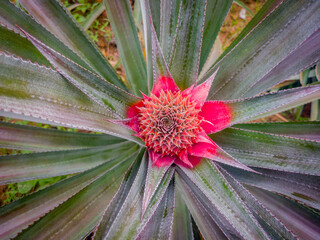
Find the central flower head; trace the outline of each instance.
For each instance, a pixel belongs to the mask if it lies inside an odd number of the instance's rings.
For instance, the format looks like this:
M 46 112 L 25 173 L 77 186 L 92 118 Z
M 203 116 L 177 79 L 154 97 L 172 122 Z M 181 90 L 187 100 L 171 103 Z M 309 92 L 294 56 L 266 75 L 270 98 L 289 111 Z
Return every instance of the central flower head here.
M 216 101 L 209 101 L 205 102 L 214 76 L 200 85 L 194 85 L 182 91 L 178 87 L 171 77 L 160 76 L 153 88 L 150 96 L 143 95 L 144 99 L 128 108 L 126 125 L 136 132 L 136 136 L 140 137 L 144 141 L 149 153 L 149 156 L 154 165 L 159 167 L 168 166 L 174 163 L 184 167 L 192 168 L 200 162 L 202 157 L 213 158 L 217 153 L 217 146 L 207 135 L 221 130 L 229 124 L 231 117 L 231 113 L 229 107 L 222 102 Z
M 145 142 L 147 147 L 164 156 L 168 155 L 172 156 L 177 155 L 182 151 L 193 145 L 197 140 L 197 136 L 202 130 L 200 126 L 202 119 L 199 115 L 200 109 L 196 107 L 196 102 L 191 100 L 189 96 L 183 96 L 179 91 L 174 93 L 169 90 L 161 90 L 159 96 L 151 94 L 150 98 L 143 101 L 143 106 L 139 107 L 140 113 L 138 117 L 139 126 L 139 130 L 141 137 Z

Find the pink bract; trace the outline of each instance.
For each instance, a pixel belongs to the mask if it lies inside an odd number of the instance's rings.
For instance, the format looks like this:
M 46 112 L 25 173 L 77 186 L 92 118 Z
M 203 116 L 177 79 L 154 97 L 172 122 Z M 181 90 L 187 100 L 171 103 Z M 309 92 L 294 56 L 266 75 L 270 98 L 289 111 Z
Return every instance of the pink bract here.
M 141 138 L 145 143 L 148 149 L 150 158 L 155 166 L 162 167 L 170 165 L 174 163 L 183 167 L 192 168 L 201 162 L 202 157 L 211 158 L 216 155 L 217 146 L 207 135 L 221 130 L 227 127 L 231 119 L 231 109 L 225 103 L 218 101 L 209 101 L 205 102 L 211 85 L 212 79 L 209 80 L 199 85 L 193 85 L 187 89 L 181 91 L 172 78 L 161 76 L 154 86 L 150 96 L 143 95 L 144 99 L 130 107 L 127 112 L 127 116 L 130 120 L 126 123 L 132 130 L 136 132 L 136 136 Z

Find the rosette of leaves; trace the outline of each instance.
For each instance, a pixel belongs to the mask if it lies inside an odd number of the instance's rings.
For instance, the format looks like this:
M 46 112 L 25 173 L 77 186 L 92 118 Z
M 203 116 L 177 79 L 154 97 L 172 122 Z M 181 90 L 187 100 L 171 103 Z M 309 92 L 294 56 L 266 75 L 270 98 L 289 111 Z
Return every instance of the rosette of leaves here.
M 126 81 L 122 80 L 58 0 L 19 0 L 26 11 L 21 10 L 7 0 L 2 0 L 0 10 L 0 106 L 1 116 L 85 130 L 81 132 L 68 132 L 0 122 L 0 147 L 33 151 L 28 154 L 0 156 L 0 183 L 5 184 L 72 174 L 70 177 L 0 208 L 0 238 L 30 239 L 81 239 L 89 235 L 97 239 L 276 239 L 320 239 L 319 211 L 320 189 L 320 122 L 250 123 L 246 122 L 277 113 L 320 98 L 320 85 L 316 84 L 268 94 L 269 89 L 289 77 L 318 63 L 320 56 L 320 1 L 269 0 L 222 55 L 211 63 L 210 52 L 232 1 L 226 0 L 186 0 L 140 1 L 142 15 L 145 58 L 141 48 L 129 0 L 105 0 L 105 4 L 126 74 Z M 149 111 L 147 106 L 161 106 L 155 104 L 158 89 L 165 105 L 160 107 L 177 117 L 181 112 L 171 112 L 172 106 L 179 108 L 186 116 L 184 124 L 191 119 L 197 130 L 180 148 L 172 134 L 170 141 L 161 140 L 155 144 L 148 134 L 154 134 L 153 124 L 145 111 Z M 177 127 L 177 119 L 153 112 L 153 119 L 161 119 L 160 130 L 168 132 Z M 229 110 L 223 113 L 217 108 L 200 108 L 197 101 L 221 103 Z M 142 121 L 148 122 L 148 133 L 141 134 Z M 169 106 L 174 90 L 180 100 Z M 197 147 L 200 141 L 207 141 L 211 147 Z M 186 139 L 189 129 L 185 129 L 179 139 Z M 159 84 L 159 79 L 167 79 L 164 85 Z M 206 111 L 211 117 L 199 116 Z M 170 151 L 163 150 L 163 142 Z M 186 93 L 190 94 L 187 100 L 183 100 Z M 198 136 L 203 130 L 207 135 Z M 197 148 L 199 157 L 194 158 Z

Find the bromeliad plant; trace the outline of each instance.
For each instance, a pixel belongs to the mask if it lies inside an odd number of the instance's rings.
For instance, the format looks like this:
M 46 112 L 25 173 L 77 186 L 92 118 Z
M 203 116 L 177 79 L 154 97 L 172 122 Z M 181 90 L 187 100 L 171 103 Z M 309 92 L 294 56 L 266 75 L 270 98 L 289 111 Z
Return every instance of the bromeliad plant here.
M 25 239 L 80 239 L 90 234 L 96 239 L 249 239 L 320 239 L 319 203 L 320 197 L 320 122 L 268 123 L 244 123 L 313 101 L 320 97 L 320 84 L 267 94 L 267 90 L 294 74 L 318 63 L 320 58 L 320 1 L 269 0 L 226 51 L 214 63 L 210 51 L 232 2 L 228 0 L 186 0 L 140 1 L 146 59 L 141 50 L 129 0 L 105 0 L 105 4 L 126 74 L 126 82 L 122 81 L 113 69 L 58 1 L 36 0 L 19 0 L 30 16 L 9 2 L 2 0 L 0 10 L 0 108 L 2 116 L 70 127 L 100 133 L 70 132 L 0 122 L 0 143 L 2 147 L 35 151 L 28 154 L 0 156 L 0 180 L 2 184 L 72 174 L 66 179 L 0 208 L 0 237 L 4 239 L 13 237 Z

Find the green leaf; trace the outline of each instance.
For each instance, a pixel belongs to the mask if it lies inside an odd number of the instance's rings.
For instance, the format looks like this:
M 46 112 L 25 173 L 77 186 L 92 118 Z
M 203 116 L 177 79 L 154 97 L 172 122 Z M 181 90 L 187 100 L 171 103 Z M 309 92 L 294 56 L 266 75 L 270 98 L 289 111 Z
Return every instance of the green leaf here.
M 77 54 L 89 64 L 97 73 L 110 82 L 124 89 L 126 89 L 123 82 L 118 77 L 116 72 L 93 42 L 90 39 L 71 15 L 58 0 L 50 1 L 44 1 L 40 0 L 30 1 L 20 0 L 20 2 L 35 19 Z M 28 32 L 30 32 L 22 26 L 19 26 Z M 33 35 L 41 41 L 36 35 Z M 33 36 L 32 32 L 29 33 Z M 59 52 L 63 54 L 65 52 Z
M 214 216 L 216 224 L 217 224 L 227 237 L 235 237 L 247 239 L 267 239 L 267 235 L 262 228 L 257 222 L 248 209 L 245 204 L 240 198 L 230 185 L 223 177 L 221 173 L 213 163 L 208 160 L 204 159 L 193 169 L 177 168 L 177 172 L 182 179 L 186 182 L 189 187 L 194 193 L 198 192 L 197 198 L 206 208 L 211 217 Z M 204 199 L 201 196 L 208 199 L 208 202 Z
M 143 34 L 142 16 L 142 12 L 141 3 L 140 1 L 135 1 L 134 4 L 134 10 L 133 15 L 136 25 L 138 28 L 140 33 Z
M 28 126 L 3 122 L 0 122 L 0 146 L 4 148 L 26 150 L 40 151 L 49 150 L 66 150 L 87 148 L 89 147 L 106 146 L 110 144 L 114 144 L 118 143 L 123 142 L 123 139 L 108 135 L 100 134 L 94 134 L 75 132 L 71 132 L 61 131 L 53 129 L 47 129 Z
M 273 133 L 283 135 L 289 136 L 302 139 L 309 140 L 320 141 L 320 122 L 316 121 L 310 121 L 306 122 L 288 122 L 266 123 L 252 123 L 238 124 L 233 127 L 238 128 L 252 130 L 269 133 Z
M 199 70 L 200 72 L 205 63 L 216 40 L 221 27 L 228 13 L 233 1 L 231 0 L 209 0 L 206 7 L 205 25 L 204 28 L 202 44 L 201 49 L 201 53 Z
M 319 100 L 315 100 L 317 101 L 313 101 L 311 104 L 311 108 L 310 119 L 312 121 L 316 120 L 320 120 L 320 109 L 319 111 L 320 107 Z
M 248 97 L 253 96 L 270 88 L 285 79 L 277 78 L 274 74 L 283 69 L 278 65 L 283 65 L 291 71 L 282 71 L 292 76 L 297 69 L 289 67 L 292 65 L 299 66 L 300 57 L 297 52 L 307 53 L 303 59 L 304 62 L 306 58 L 312 61 L 307 64 L 313 64 L 318 55 L 308 56 L 315 53 L 309 49 L 309 44 L 304 44 L 310 40 L 315 47 L 318 41 L 320 17 L 320 1 L 306 0 L 303 5 L 298 1 L 285 0 L 262 21 L 257 24 L 241 41 L 220 60 L 216 64 L 206 75 L 202 80 L 203 81 L 215 71 L 219 66 L 220 69 L 214 81 L 209 95 L 211 99 L 235 99 L 243 96 Z M 234 68 L 234 72 L 229 70 Z M 292 57 L 298 55 L 299 57 Z
M 140 100 L 139 98 L 124 91 L 117 87 L 113 85 L 91 72 L 61 55 L 39 41 L 30 35 L 28 33 L 24 32 L 28 38 L 38 49 L 56 69 L 56 70 L 75 86 L 93 100 L 108 110 L 120 117 L 126 118 L 126 114 L 127 108 Z
M 161 1 L 160 10 L 160 37 L 159 39 L 165 60 L 167 62 L 171 61 L 170 60 L 173 49 L 174 40 L 176 36 L 177 32 L 177 27 L 179 12 L 181 10 L 182 6 L 182 1 L 169 0 L 167 1 Z M 154 18 L 153 21 L 155 21 Z
M 213 45 L 210 51 L 206 61 L 203 66 L 200 73 L 199 74 L 198 79 L 202 79 L 203 77 L 206 73 L 211 67 L 219 58 L 223 52 L 223 51 L 220 39 L 221 38 L 217 37 L 216 40 Z
M 228 239 L 225 235 L 220 229 L 215 222 L 213 217 L 208 213 L 207 208 L 212 206 L 205 205 L 200 202 L 198 198 L 211 202 L 205 197 L 196 195 L 193 191 L 195 190 L 195 186 L 190 187 L 190 183 L 188 184 L 181 178 L 176 173 L 176 184 L 177 192 L 180 193 L 191 214 L 199 229 L 202 235 L 206 239 Z M 191 234 L 187 236 L 190 239 L 194 239 L 192 231 L 190 228 Z M 189 216 L 190 221 L 189 223 L 191 228 L 191 220 Z M 176 230 L 180 232 L 180 229 Z M 189 225 L 188 228 L 189 230 Z
M 0 51 L 20 57 L 26 60 L 31 60 L 29 61 L 40 63 L 38 64 L 44 65 L 48 67 L 51 66 L 50 64 L 42 55 L 27 39 L 23 37 L 19 34 L 1 25 L 0 26 Z
M 302 174 L 279 171 L 260 168 L 253 168 L 260 174 L 254 173 L 250 173 L 226 166 L 223 166 L 229 173 L 239 181 L 248 185 L 254 186 L 269 191 L 275 192 L 279 194 L 284 195 L 301 203 L 305 205 L 310 206 L 314 208 L 320 209 L 320 178 L 317 176 L 306 175 Z
M 159 39 L 160 37 L 161 19 L 161 8 L 163 8 L 163 0 L 162 2 L 157 0 L 149 0 L 150 12 L 151 18 L 152 16 L 153 25 L 157 34 L 157 38 Z
M 0 54 L 0 91 L 2 95 L 0 97 L 0 115 L 8 117 L 18 118 L 26 120 L 65 126 L 92 131 L 102 132 L 142 143 L 138 138 L 131 136 L 135 132 L 104 120 L 113 116 L 103 108 L 96 104 L 59 74 L 53 70 L 12 57 Z
M 222 168 L 219 169 L 223 174 L 226 179 L 229 183 L 235 190 L 241 198 L 247 205 L 249 209 L 264 229 L 271 239 L 291 239 L 293 240 L 297 238 L 289 230 L 267 209 L 248 191 L 238 182 Z M 255 174 L 256 177 L 260 174 Z M 253 177 L 252 179 L 254 182 L 255 180 Z M 247 173 L 242 174 L 246 175 Z
M 316 77 L 319 82 L 320 80 L 320 64 L 319 62 L 316 66 L 315 71 Z
M 320 219 L 319 214 L 312 209 L 306 208 L 291 200 L 285 198 L 273 193 L 252 187 L 247 187 L 250 192 L 284 224 L 288 227 L 291 231 L 302 239 L 319 239 L 320 235 L 320 228 L 319 223 Z
M 213 140 L 227 152 L 247 166 L 266 168 L 276 170 L 315 175 L 319 176 L 320 172 L 319 156 L 320 152 L 320 143 L 318 142 L 308 141 L 280 135 L 258 132 L 250 130 L 231 128 L 229 128 L 217 133 L 210 135 Z
M 84 4 L 80 3 L 76 3 L 68 6 L 68 4 L 67 5 L 68 7 L 67 8 L 68 11 L 71 11 L 78 7 L 82 6 Z
M 189 240 L 193 239 L 192 236 L 192 231 L 191 216 L 184 201 L 183 200 L 181 195 L 179 191 L 178 192 L 177 181 L 175 177 L 175 189 L 176 187 L 175 194 L 174 217 L 173 221 L 172 234 L 172 239 L 182 239 Z
M 173 45 L 174 46 L 170 62 L 169 63 L 170 68 L 169 68 L 174 80 L 181 89 L 185 89 L 187 88 L 196 82 L 198 75 L 200 59 L 200 55 L 202 38 L 205 18 L 204 13 L 205 13 L 206 1 L 204 0 L 183 0 L 181 10 L 179 14 L 178 27 L 178 32 Z
M 83 149 L 60 151 L 55 151 L 36 153 L 12 155 L 0 156 L 1 163 L 0 170 L 0 183 L 5 184 L 15 182 L 19 182 L 33 179 L 46 178 L 55 176 L 71 174 L 81 172 L 94 167 L 111 160 L 122 154 L 122 152 L 130 151 L 136 152 L 139 146 L 130 142 L 125 142 L 127 143 L 114 144 L 104 147 Z
M 43 239 L 47 238 L 64 239 L 80 239 L 86 237 L 98 222 L 103 213 L 104 210 L 112 199 L 120 185 L 122 177 L 128 168 L 128 164 L 125 163 L 111 169 L 107 171 L 96 180 L 50 212 L 18 235 L 15 239 Z
M 128 167 L 134 159 L 132 155 L 128 156 L 123 156 L 123 158 L 117 158 L 111 161 L 109 161 L 92 169 L 76 175 L 41 190 L 0 208 L 0 237 L 2 238 L 15 235 L 17 233 L 56 207 L 99 178 L 103 176 L 111 170 L 111 172 L 115 170 L 119 173 Z
M 35 185 L 35 183 L 38 181 L 36 180 L 30 180 L 32 181 L 22 182 L 24 183 L 19 183 L 17 184 L 18 192 L 20 192 L 22 194 L 26 194 L 30 192 Z
M 318 100 L 311 102 L 311 109 L 310 118 L 311 122 L 313 120 L 320 120 L 320 101 Z M 316 78 L 319 83 L 320 81 L 320 72 L 319 67 L 320 69 L 320 64 L 319 62 L 316 66 L 315 71 Z
M 233 0 L 234 4 L 235 3 L 246 10 L 247 12 L 248 10 L 248 12 L 252 17 L 253 15 L 253 14 L 249 7 L 247 7 L 247 5 L 240 0 Z
M 247 121 L 249 121 L 268 116 L 287 110 L 312 101 L 316 100 L 320 98 L 320 85 L 314 85 L 316 86 L 301 87 L 277 92 L 246 99 L 240 99 L 232 101 L 225 101 L 231 109 L 232 115 L 232 119 L 230 125 Z
M 302 86 L 306 86 L 307 84 L 308 78 L 310 71 L 310 69 L 306 69 L 306 70 L 300 72 L 300 82 Z
M 148 163 L 147 174 L 145 182 L 145 186 L 142 205 L 142 216 L 143 216 L 147 209 L 151 200 L 155 194 L 155 192 L 159 190 L 159 188 L 164 188 L 164 192 L 168 186 L 169 182 L 167 180 L 168 184 L 163 184 L 162 181 L 167 171 L 170 166 L 160 167 L 154 166 L 149 156 Z M 172 172 L 171 176 L 174 173 Z
M 4 1 L 1 3 L 0 14 L 0 24 L 4 25 L 18 33 L 23 34 L 19 28 L 19 27 L 23 29 L 47 45 L 59 52 L 64 54 L 68 58 L 69 58 L 87 69 L 92 70 L 90 66 L 69 48 L 63 43 L 59 40 L 51 33 L 27 14 L 9 1 Z
M 154 78 L 153 80 L 153 67 L 152 46 L 151 26 L 150 15 L 150 8 L 149 1 L 145 0 L 141 0 L 141 9 L 145 9 L 142 13 L 143 27 L 144 41 L 145 47 L 145 51 L 147 63 L 147 83 L 148 92 L 149 94 L 152 90 Z
M 312 121 L 316 120 L 320 120 L 320 100 L 316 100 L 311 103 L 311 107 L 310 120 Z M 316 67 L 315 71 L 316 75 L 316 80 L 317 78 L 318 82 L 320 82 L 319 75 L 319 64 L 317 64 Z
M 165 240 L 170 239 L 172 229 L 172 225 L 174 212 L 174 208 L 175 190 L 173 181 L 170 181 L 170 184 L 162 200 L 154 213 L 151 218 L 147 223 L 140 231 L 136 238 L 139 239 L 146 239 L 144 240 L 155 239 Z
M 106 210 L 99 224 L 95 237 L 97 239 L 131 239 L 135 237 L 139 228 L 142 215 L 142 201 L 144 185 L 147 169 L 146 152 L 143 156 L 139 155 L 136 163 L 133 167 L 126 175 L 119 189 L 119 190 Z
M 153 26 L 151 26 L 151 30 L 152 48 L 152 55 L 153 75 L 153 79 L 155 84 L 161 76 L 172 78 L 171 74 L 168 67 L 161 49 L 160 44 L 158 40 L 157 35 Z
M 146 82 L 147 77 L 146 66 L 140 44 L 136 27 L 134 21 L 130 4 L 128 0 L 120 0 L 116 1 L 112 0 L 105 0 L 106 9 L 111 23 L 112 29 L 115 35 L 118 49 L 120 54 L 121 60 L 123 64 L 128 81 L 132 90 L 136 94 L 140 94 L 139 90 L 145 93 L 147 93 L 148 88 Z
M 92 24 L 105 10 L 105 5 L 102 3 L 98 3 L 98 4 L 90 13 L 86 18 L 86 19 L 82 24 L 84 30 L 88 30 L 89 28 Z

